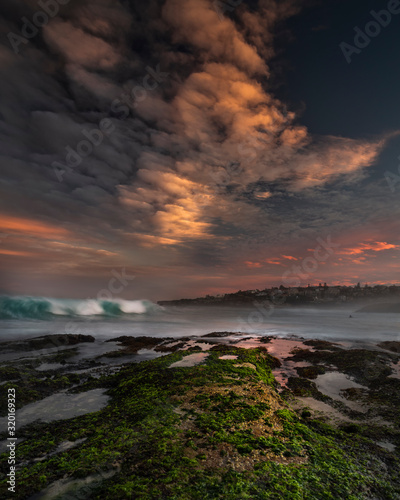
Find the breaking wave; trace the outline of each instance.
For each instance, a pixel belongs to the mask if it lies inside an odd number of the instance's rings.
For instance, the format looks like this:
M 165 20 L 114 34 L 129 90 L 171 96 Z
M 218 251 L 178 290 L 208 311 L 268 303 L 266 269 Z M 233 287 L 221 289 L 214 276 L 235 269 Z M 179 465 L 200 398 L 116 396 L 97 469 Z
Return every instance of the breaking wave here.
M 82 300 L 76 299 L 60 299 L 41 297 L 18 297 L 2 296 L 0 299 L 0 319 L 22 319 L 26 318 L 35 319 L 48 319 L 53 316 L 68 316 L 73 317 L 86 316 L 117 316 L 133 314 L 154 314 L 163 308 L 147 300 L 135 300 L 113 299 L 109 300 L 87 299 Z

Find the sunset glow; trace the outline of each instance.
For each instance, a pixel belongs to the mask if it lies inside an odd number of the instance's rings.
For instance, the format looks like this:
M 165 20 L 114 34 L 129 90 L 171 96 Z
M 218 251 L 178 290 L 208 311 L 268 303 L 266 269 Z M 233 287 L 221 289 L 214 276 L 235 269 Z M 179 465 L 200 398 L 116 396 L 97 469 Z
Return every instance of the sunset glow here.
M 116 2 L 91 0 L 90 5 L 75 3 L 43 27 L 41 38 L 35 38 L 15 56 L 11 46 L 0 45 L 3 76 L 0 86 L 4 104 L 1 116 L 13 118 L 0 132 L 3 136 L 0 236 L 2 292 L 40 294 L 57 293 L 64 296 L 96 294 L 115 268 L 127 268 L 137 278 L 124 295 L 155 300 L 279 285 L 296 271 L 305 276 L 303 282 L 354 283 L 391 283 L 400 278 L 399 200 L 395 176 L 400 148 L 399 127 L 389 80 L 363 66 L 363 56 L 348 65 L 327 22 L 315 22 L 319 9 L 293 2 L 241 2 L 223 15 L 210 0 L 168 0 L 143 8 Z M 333 241 L 332 251 L 320 242 Z M 382 74 L 392 74 L 394 70 L 382 69 Z M 374 62 L 384 65 L 385 57 Z

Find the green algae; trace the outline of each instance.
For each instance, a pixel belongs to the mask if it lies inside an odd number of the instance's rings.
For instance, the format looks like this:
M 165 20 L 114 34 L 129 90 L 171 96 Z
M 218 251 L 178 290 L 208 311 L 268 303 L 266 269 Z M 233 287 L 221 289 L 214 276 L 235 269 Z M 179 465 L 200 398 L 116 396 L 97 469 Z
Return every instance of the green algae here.
M 17 446 L 19 465 L 17 473 L 18 488 L 11 498 L 24 499 L 62 478 L 77 479 L 100 473 L 103 480 L 85 488 L 78 498 L 99 499 L 272 499 L 400 499 L 399 457 L 385 450 L 377 450 L 371 440 L 347 429 L 337 429 L 317 420 L 300 418 L 277 394 L 271 370 L 277 363 L 263 348 L 246 350 L 227 346 L 216 346 L 202 365 L 185 368 L 168 368 L 171 364 L 190 354 L 191 350 L 124 367 L 119 373 L 105 377 L 97 383 L 107 387 L 112 402 L 101 411 L 54 424 L 35 424 L 20 430 L 18 436 L 26 440 Z M 83 438 L 87 440 L 74 448 L 48 457 L 64 440 L 75 441 Z M 3 459 L 0 469 L 0 496 L 8 499 L 5 476 L 7 468 Z M 219 360 L 220 353 L 238 356 L 233 360 Z M 44 460 L 34 462 L 38 456 Z
M 311 379 L 315 379 L 320 375 L 326 373 L 326 368 L 320 365 L 316 365 L 314 366 L 300 367 L 296 367 L 296 370 L 299 376 L 304 378 Z

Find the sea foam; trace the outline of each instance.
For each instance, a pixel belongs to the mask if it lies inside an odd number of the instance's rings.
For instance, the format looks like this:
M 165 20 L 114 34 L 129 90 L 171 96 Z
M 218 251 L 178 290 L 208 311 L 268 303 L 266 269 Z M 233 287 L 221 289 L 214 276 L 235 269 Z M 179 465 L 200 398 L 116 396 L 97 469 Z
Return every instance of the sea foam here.
M 21 319 L 25 318 L 38 319 L 48 319 L 52 316 L 69 316 L 73 317 L 104 316 L 117 316 L 129 314 L 153 314 L 162 309 L 161 307 L 147 300 L 136 300 L 114 299 L 109 300 L 87 299 L 61 299 L 41 297 L 13 296 L 2 296 L 0 299 L 0 319 Z

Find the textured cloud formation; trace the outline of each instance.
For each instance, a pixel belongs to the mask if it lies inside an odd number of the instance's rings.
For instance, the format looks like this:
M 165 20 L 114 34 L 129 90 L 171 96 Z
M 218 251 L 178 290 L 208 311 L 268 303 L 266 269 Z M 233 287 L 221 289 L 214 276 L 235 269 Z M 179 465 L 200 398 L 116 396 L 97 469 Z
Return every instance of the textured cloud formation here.
M 353 248 L 347 248 L 340 251 L 339 254 L 350 255 L 358 255 L 363 254 L 368 251 L 379 252 L 392 249 L 396 249 L 400 248 L 400 245 L 389 244 L 386 242 L 373 241 L 366 243 L 361 243 L 357 246 Z
M 0 230 L 13 236 L 3 242 L 1 252 L 16 264 L 28 251 L 31 265 L 25 260 L 21 269 L 26 277 L 32 268 L 61 275 L 67 268 L 71 274 L 99 277 L 114 265 L 132 266 L 150 281 L 149 290 L 163 276 L 182 273 L 194 282 L 211 286 L 208 276 L 224 281 L 237 268 L 258 270 L 300 258 L 312 239 L 327 227 L 348 230 L 341 211 L 354 204 L 350 194 L 338 191 L 334 184 L 352 186 L 366 178 L 370 166 L 374 165 L 387 139 L 365 140 L 337 137 L 313 137 L 290 110 L 274 96 L 269 84 L 276 26 L 300 11 L 299 2 L 263 0 L 252 10 L 243 2 L 230 17 L 221 18 L 210 0 L 176 0 L 132 2 L 101 0 L 71 2 L 15 55 L 9 45 L 0 45 L 0 57 L 4 75 L 0 82 L 1 103 L 0 108 L 1 162 L 3 173 L 1 209 L 3 223 Z M 1 21 L 1 30 L 18 32 L 21 15 L 32 17 L 37 3 L 21 0 L 8 6 L 8 16 Z M 105 118 L 109 120 L 109 133 L 94 133 Z M 388 210 L 380 197 L 375 203 L 382 216 Z M 66 166 L 60 178 L 54 163 Z M 359 217 L 358 206 L 353 211 L 354 221 Z

